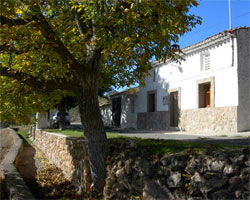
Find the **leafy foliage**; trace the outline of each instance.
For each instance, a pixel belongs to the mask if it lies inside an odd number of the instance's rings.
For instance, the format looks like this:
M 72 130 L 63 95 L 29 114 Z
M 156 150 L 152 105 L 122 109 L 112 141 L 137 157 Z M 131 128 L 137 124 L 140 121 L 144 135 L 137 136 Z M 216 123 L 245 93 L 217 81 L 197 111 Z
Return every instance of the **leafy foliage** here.
M 8 76 L 8 78 L 1 77 L 1 121 L 9 121 L 15 119 L 28 123 L 30 113 L 41 110 L 46 110 L 59 102 L 65 91 L 76 93 L 81 79 L 87 79 L 90 71 L 94 73 L 94 79 L 99 79 L 99 86 L 106 87 L 111 85 L 116 86 L 128 86 L 137 82 L 142 82 L 150 68 L 150 59 L 154 58 L 161 60 L 171 59 L 176 60 L 180 59 L 179 54 L 171 50 L 171 45 L 178 42 L 178 38 L 200 22 L 200 18 L 188 13 L 189 8 L 198 5 L 195 0 L 161 0 L 157 1 L 139 0 L 124 0 L 120 1 L 112 0 L 45 0 L 3 0 L 0 5 L 1 13 L 0 61 L 1 75 Z M 93 59 L 101 64 L 101 75 L 99 76 L 92 67 Z M 24 84 L 22 84 L 12 79 L 16 79 Z M 101 57 L 96 56 L 100 53 Z
M 9 77 L 1 80 L 1 85 L 7 84 L 2 93 L 7 96 L 2 100 L 1 115 L 1 120 L 7 120 L 9 116 L 22 119 L 34 110 L 49 108 L 51 104 L 58 104 L 54 100 L 66 94 L 72 94 L 77 97 L 81 119 L 84 129 L 93 183 L 95 191 L 102 192 L 105 184 L 105 161 L 108 144 L 99 108 L 97 92 L 99 86 L 105 87 L 110 86 L 124 86 L 143 81 L 151 67 L 150 60 L 154 57 L 158 60 L 164 60 L 169 59 L 177 61 L 182 57 L 172 48 L 172 44 L 178 42 L 179 36 L 192 29 L 201 19 L 188 13 L 189 8 L 197 5 L 197 0 L 157 0 L 153 1 L 143 0 L 19 0 L 1 0 L 0 5 L 1 10 L 0 65 L 1 76 Z M 23 84 L 19 85 L 12 80 L 17 80 Z M 25 96 L 19 100 L 21 93 Z M 27 105 L 20 106 L 20 102 Z M 9 100 L 13 102 L 10 107 Z M 14 94 L 8 95 L 7 91 Z M 25 88 L 21 88 L 24 83 Z
M 0 102 L 0 120 L 7 122 L 14 122 L 18 124 L 22 123 L 27 124 L 33 119 L 34 115 L 32 113 L 45 110 L 49 108 L 53 108 L 54 104 L 60 100 L 62 92 L 58 90 L 59 91 L 55 91 L 48 93 L 38 93 L 34 91 L 32 87 L 26 85 L 16 80 L 5 78 L 7 77 L 1 77 Z

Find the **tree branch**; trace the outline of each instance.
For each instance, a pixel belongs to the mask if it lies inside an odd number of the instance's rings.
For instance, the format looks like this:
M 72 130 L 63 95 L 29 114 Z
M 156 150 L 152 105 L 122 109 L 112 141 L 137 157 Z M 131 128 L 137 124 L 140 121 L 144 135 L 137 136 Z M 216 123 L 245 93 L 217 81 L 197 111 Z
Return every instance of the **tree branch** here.
M 29 50 L 29 48 L 18 49 L 6 44 L 6 43 L 2 45 L 0 45 L 0 53 L 5 53 L 3 52 L 11 53 L 20 54 L 27 53 Z
M 40 29 L 43 36 L 47 39 L 48 43 L 50 43 L 55 52 L 57 52 L 61 57 L 64 62 L 70 64 L 75 70 L 79 70 L 77 68 L 78 64 L 77 60 L 74 57 L 70 52 L 64 45 L 61 40 L 57 37 L 54 31 L 51 27 L 46 19 L 42 13 L 39 6 L 37 5 L 32 8 L 38 14 L 37 17 L 35 26 L 36 26 Z
M 0 21 L 1 27 L 6 24 L 7 25 L 10 27 L 12 26 L 19 25 L 25 25 L 29 23 L 30 22 L 22 19 L 11 19 L 6 17 L 2 15 L 0 15 Z
M 39 76 L 35 77 L 32 76 L 25 73 L 8 68 L 0 66 L 0 75 L 3 76 L 19 81 L 41 92 L 50 92 L 59 89 L 66 90 L 70 89 L 70 81 L 66 80 L 66 78 L 59 78 L 51 80 L 43 80 L 39 79 Z

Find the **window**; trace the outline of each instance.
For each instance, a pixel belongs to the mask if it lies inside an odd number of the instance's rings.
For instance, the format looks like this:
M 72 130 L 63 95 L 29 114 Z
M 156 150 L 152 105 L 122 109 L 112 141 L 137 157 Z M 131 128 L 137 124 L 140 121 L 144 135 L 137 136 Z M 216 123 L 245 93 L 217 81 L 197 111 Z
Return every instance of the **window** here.
M 210 69 L 210 53 L 208 52 L 204 52 L 206 53 L 202 53 L 201 56 L 201 71 L 208 70 Z
M 206 108 L 211 107 L 211 84 L 210 82 L 208 83 L 199 84 L 199 108 Z
M 154 68 L 153 71 L 153 75 L 152 79 L 153 77 L 153 82 L 155 82 L 156 74 L 156 72 Z
M 135 100 L 133 99 L 132 98 L 130 104 L 131 102 L 131 113 L 134 113 L 135 111 Z
M 148 103 L 148 112 L 155 112 L 156 110 L 156 92 L 149 92 L 148 95 L 148 99 L 147 97 Z

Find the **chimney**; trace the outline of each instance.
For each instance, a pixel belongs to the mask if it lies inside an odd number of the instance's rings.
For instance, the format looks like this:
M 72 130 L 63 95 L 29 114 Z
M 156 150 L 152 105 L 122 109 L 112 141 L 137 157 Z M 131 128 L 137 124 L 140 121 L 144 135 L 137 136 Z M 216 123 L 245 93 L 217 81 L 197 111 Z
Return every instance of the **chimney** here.
M 173 51 L 178 51 L 180 48 L 181 47 L 177 44 L 172 44 L 174 45 L 171 45 Z

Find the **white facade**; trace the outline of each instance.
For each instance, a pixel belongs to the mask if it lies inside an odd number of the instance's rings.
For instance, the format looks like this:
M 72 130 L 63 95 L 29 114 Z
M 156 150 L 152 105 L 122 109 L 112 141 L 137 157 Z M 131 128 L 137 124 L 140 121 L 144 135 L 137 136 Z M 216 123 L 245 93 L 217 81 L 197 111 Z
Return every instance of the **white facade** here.
M 105 126 L 110 127 L 114 127 L 124 129 L 136 129 L 137 127 L 137 109 L 136 111 L 137 106 L 136 104 L 137 100 L 136 95 L 138 88 L 134 88 L 127 91 L 120 92 L 116 92 L 110 96 L 110 104 L 107 104 L 100 107 L 101 112 L 103 121 Z
M 250 27 L 246 28 L 239 28 L 232 30 L 219 33 L 203 41 L 182 49 L 184 60 L 179 63 L 168 61 L 164 64 L 157 61 L 152 62 L 151 76 L 147 77 L 145 81 L 145 87 L 140 87 L 138 93 L 134 97 L 134 114 L 130 113 L 130 99 L 122 96 L 121 127 L 133 127 L 138 129 L 161 130 L 166 130 L 172 127 L 177 127 L 181 130 L 186 131 L 231 132 L 250 130 L 250 50 Z
M 151 76 L 146 78 L 145 87 L 140 88 L 137 99 L 138 103 L 137 112 L 142 113 L 148 112 L 148 95 L 152 90 L 156 95 L 156 112 L 164 111 L 169 113 L 169 94 L 173 91 L 178 91 L 179 105 L 180 113 L 179 120 L 183 122 L 182 116 L 185 110 L 190 113 L 195 111 L 195 113 L 201 115 L 204 111 L 208 112 L 211 123 L 206 125 L 214 128 L 205 127 L 205 126 L 197 128 L 197 131 L 231 131 L 229 132 L 241 131 L 250 129 L 250 80 L 249 76 L 250 72 L 249 55 L 249 28 L 241 28 L 230 32 L 226 31 L 218 34 L 196 44 L 183 49 L 185 60 L 180 63 L 169 62 L 165 63 L 160 63 L 157 61 L 152 62 L 153 68 L 151 71 Z M 199 84 L 209 82 L 211 86 L 211 108 L 200 108 L 199 103 Z M 222 122 L 228 124 L 220 124 L 220 126 L 232 126 L 227 129 L 222 127 L 217 129 L 215 119 L 219 112 L 231 122 Z M 190 130 L 194 131 L 196 126 L 194 121 L 189 121 L 194 128 L 179 127 L 184 130 Z M 138 123 L 143 123 L 142 120 L 138 119 Z M 237 113 L 232 112 L 233 108 Z M 217 116 L 219 119 L 221 116 Z
M 147 98 L 145 98 L 147 92 L 150 91 L 157 90 L 157 111 L 168 111 L 168 105 L 163 105 L 163 97 L 169 94 L 169 90 L 177 88 L 181 88 L 181 102 L 180 109 L 194 109 L 198 108 L 197 95 L 196 81 L 212 77 L 215 79 L 215 107 L 234 106 L 238 106 L 238 90 L 237 67 L 237 62 L 232 63 L 232 51 L 231 46 L 233 41 L 229 38 L 215 46 L 206 47 L 204 50 L 188 54 L 185 58 L 185 60 L 180 63 L 172 63 L 158 64 L 155 62 L 155 66 L 151 72 L 154 70 L 156 71 L 156 79 L 153 83 L 152 76 L 147 78 L 146 81 L 145 87 L 140 89 L 138 96 L 140 104 L 138 108 L 138 112 L 147 112 Z M 208 70 L 201 71 L 201 66 L 200 55 L 204 52 L 210 52 L 210 69 Z M 237 55 L 234 51 L 234 58 L 237 59 Z M 236 46 L 236 41 L 234 41 L 234 45 Z

